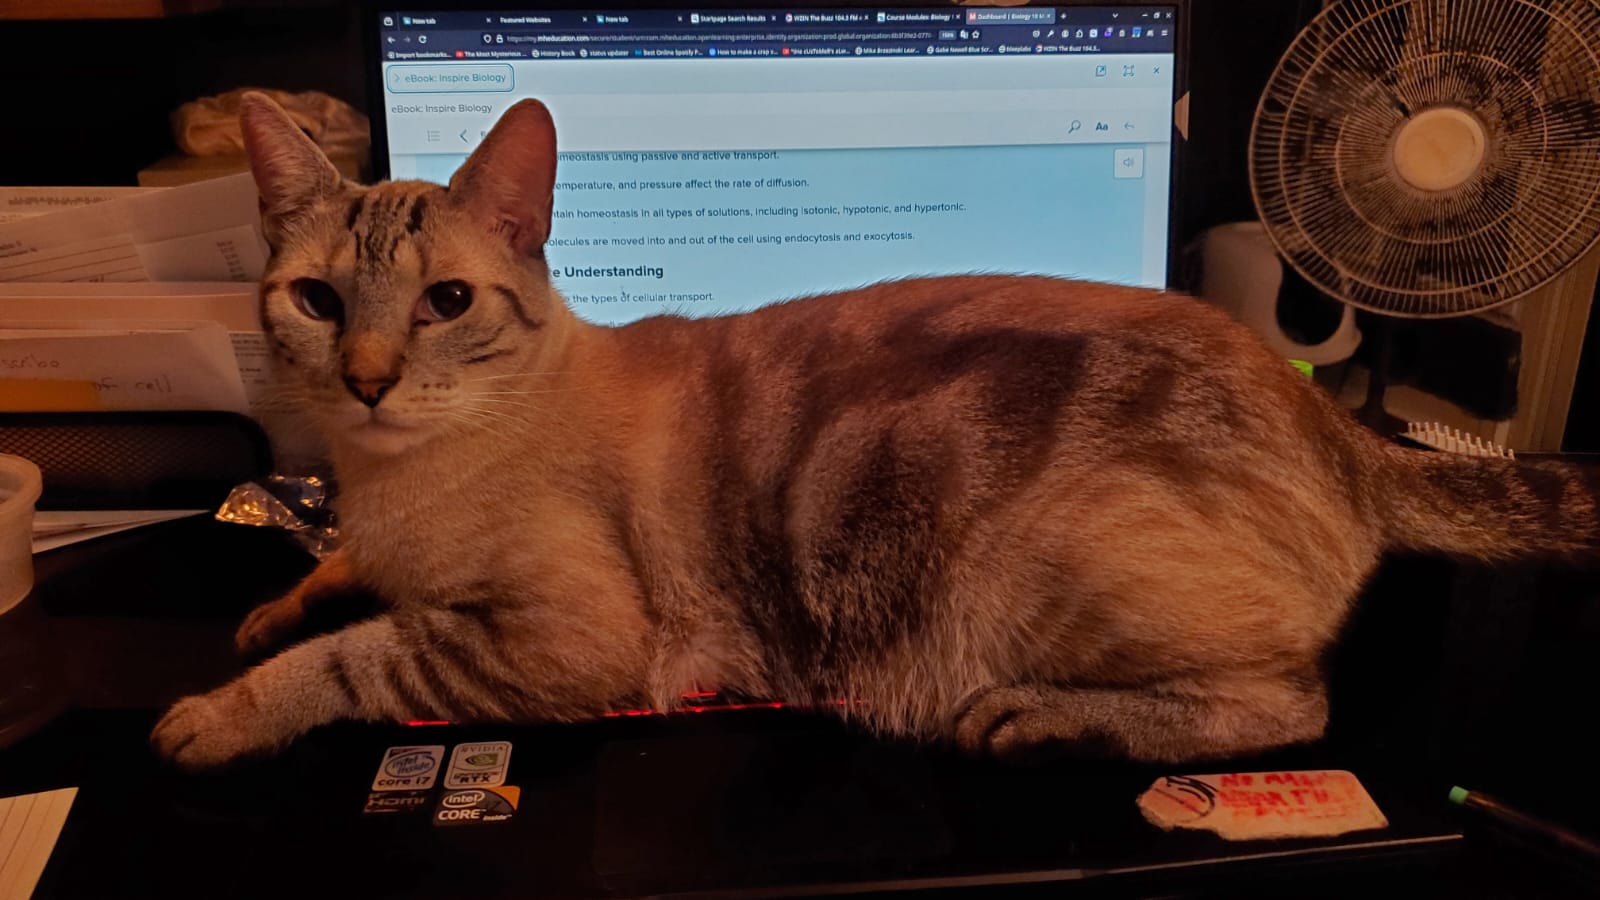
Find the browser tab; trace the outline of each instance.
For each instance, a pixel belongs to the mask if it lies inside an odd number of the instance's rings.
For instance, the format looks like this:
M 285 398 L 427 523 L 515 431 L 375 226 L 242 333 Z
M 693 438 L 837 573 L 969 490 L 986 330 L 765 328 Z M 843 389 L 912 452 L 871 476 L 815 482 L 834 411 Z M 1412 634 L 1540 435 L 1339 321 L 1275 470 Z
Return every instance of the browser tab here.
M 923 10 L 901 10 L 881 10 L 876 13 L 876 22 L 885 24 L 906 23 L 931 24 L 961 24 L 962 14 L 958 11 Z
M 991 25 L 1029 25 L 1042 24 L 1047 25 L 1056 23 L 1056 10 L 1051 7 L 1041 9 L 966 9 L 966 23 L 970 25 L 974 24 Z

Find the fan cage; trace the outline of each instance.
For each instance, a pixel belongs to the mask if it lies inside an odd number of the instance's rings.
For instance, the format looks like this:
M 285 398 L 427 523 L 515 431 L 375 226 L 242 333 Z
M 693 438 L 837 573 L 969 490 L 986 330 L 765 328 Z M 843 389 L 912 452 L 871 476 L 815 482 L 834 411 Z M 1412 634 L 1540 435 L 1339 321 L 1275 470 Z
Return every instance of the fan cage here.
M 1364 309 L 1401 316 L 1436 317 L 1474 313 L 1516 300 L 1558 276 L 1600 242 L 1600 5 L 1590 0 L 1343 0 L 1323 10 L 1285 52 L 1259 101 L 1250 144 L 1251 189 L 1258 213 L 1282 256 L 1320 290 Z M 1464 110 L 1479 122 L 1488 138 L 1483 160 L 1462 185 L 1446 191 L 1425 191 L 1408 184 L 1393 165 L 1393 143 L 1402 123 L 1436 106 Z

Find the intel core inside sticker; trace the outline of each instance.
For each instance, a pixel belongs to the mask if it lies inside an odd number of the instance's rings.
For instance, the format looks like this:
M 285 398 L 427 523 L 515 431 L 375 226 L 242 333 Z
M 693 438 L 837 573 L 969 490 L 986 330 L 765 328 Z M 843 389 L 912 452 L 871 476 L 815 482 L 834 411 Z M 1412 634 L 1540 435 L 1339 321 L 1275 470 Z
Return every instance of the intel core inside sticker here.
M 505 821 L 512 818 L 520 798 L 520 787 L 501 785 L 491 787 L 444 791 L 434 812 L 434 824 L 442 826 L 477 824 Z

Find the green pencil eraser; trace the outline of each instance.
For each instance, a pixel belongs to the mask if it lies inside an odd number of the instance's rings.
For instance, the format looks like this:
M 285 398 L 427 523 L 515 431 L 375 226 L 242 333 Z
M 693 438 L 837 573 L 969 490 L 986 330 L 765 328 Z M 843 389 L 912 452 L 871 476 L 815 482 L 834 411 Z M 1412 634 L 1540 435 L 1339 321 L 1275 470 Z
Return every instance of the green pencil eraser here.
M 1452 803 L 1460 805 L 1464 803 L 1469 793 L 1466 789 L 1456 786 L 1451 789 L 1449 793 L 1449 799 Z

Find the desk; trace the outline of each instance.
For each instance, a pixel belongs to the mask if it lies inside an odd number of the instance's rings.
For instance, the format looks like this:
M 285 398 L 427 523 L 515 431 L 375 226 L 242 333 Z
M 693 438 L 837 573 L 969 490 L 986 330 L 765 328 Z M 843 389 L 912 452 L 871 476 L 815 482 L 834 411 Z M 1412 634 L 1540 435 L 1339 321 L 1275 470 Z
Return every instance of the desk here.
M 146 750 L 145 737 L 166 702 L 221 681 L 239 668 L 229 649 L 232 628 L 250 605 L 281 590 L 310 565 L 298 549 L 272 533 L 192 519 L 42 556 L 35 602 L 74 708 L 0 756 L 0 795 L 76 784 L 82 789 L 37 896 L 279 897 L 284 896 L 532 897 L 669 895 L 736 896 L 867 893 L 917 887 L 952 895 L 989 896 L 999 891 L 1057 896 L 1350 896 L 1380 884 L 1386 895 L 1481 894 L 1519 882 L 1526 897 L 1562 897 L 1571 882 L 1523 882 L 1541 870 L 1462 850 L 1465 842 L 1429 748 L 1406 734 L 1408 700 L 1383 715 L 1336 714 L 1332 737 L 1321 745 L 1227 765 L 1225 771 L 1347 767 L 1359 775 L 1392 822 L 1391 829 L 1330 840 L 1228 844 L 1203 833 L 1162 833 L 1142 821 L 1133 800 L 1159 772 L 1135 766 L 1069 764 L 1014 770 L 937 751 L 874 741 L 834 721 L 783 711 L 610 719 L 588 725 L 460 728 L 339 725 L 313 731 L 281 757 L 217 776 L 189 777 L 162 768 Z M 446 828 L 422 814 L 365 814 L 366 795 L 386 747 L 478 740 L 513 742 L 511 782 L 522 787 L 520 808 L 508 822 Z M 1398 677 L 1381 659 L 1371 665 L 1379 679 Z

